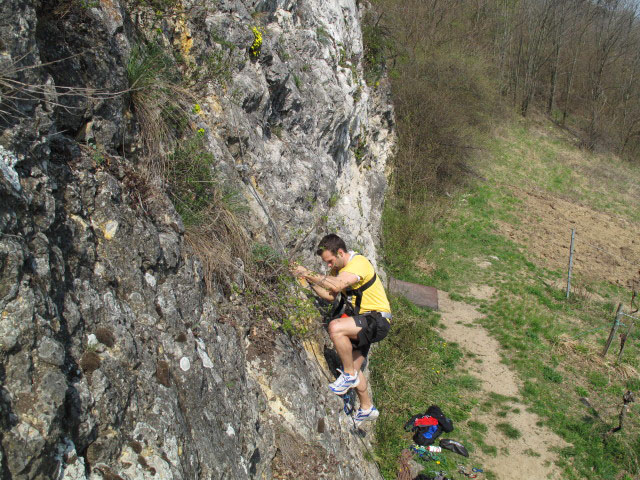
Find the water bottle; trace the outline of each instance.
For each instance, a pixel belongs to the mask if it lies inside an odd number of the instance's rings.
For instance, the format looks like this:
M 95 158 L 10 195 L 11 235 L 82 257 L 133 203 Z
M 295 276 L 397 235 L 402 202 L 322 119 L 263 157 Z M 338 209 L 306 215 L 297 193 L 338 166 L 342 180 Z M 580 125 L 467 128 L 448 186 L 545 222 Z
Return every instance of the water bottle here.
M 435 453 L 439 453 L 442 452 L 442 447 L 432 445 L 428 447 L 429 452 Z

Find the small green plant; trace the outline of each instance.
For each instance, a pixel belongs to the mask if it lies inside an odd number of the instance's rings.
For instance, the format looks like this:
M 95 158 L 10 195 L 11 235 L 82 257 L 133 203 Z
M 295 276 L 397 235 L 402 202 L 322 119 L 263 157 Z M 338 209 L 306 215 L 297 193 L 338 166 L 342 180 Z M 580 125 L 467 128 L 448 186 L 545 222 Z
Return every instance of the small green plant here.
M 89 143 L 88 146 L 92 151 L 91 155 L 92 159 L 97 166 L 102 166 L 105 162 L 105 158 L 103 148 L 94 143 Z
M 522 436 L 521 432 L 510 424 L 506 422 L 496 424 L 496 428 L 500 431 L 506 436 L 511 439 L 517 439 Z
M 100 6 L 100 1 L 98 0 L 79 0 L 80 6 L 85 9 L 94 8 L 96 8 Z
M 212 200 L 217 187 L 213 174 L 214 156 L 203 147 L 200 134 L 181 143 L 170 156 L 166 175 L 169 180 L 170 193 L 176 207 L 187 227 L 193 225 L 205 222 L 204 214 Z
M 227 40 L 221 35 L 217 32 L 214 31 L 209 34 L 211 39 L 216 43 L 221 46 L 226 48 L 227 50 L 234 51 L 237 47 L 234 43 Z
M 285 37 L 281 35 L 278 39 L 277 43 L 276 44 L 276 51 L 278 55 L 282 61 L 286 61 L 290 59 L 292 57 L 291 56 L 288 52 L 285 43 Z
M 202 68 L 194 70 L 194 81 L 211 81 L 216 82 L 224 86 L 228 85 L 231 81 L 232 76 L 233 54 L 233 49 L 215 49 L 211 52 L 206 54 L 202 62 Z
M 360 164 L 364 158 L 367 148 L 367 143 L 366 139 L 362 138 L 360 138 L 357 142 L 356 146 L 353 151 L 356 161 L 356 162 L 359 166 Z
M 262 244 L 255 244 L 252 249 L 251 262 L 251 270 L 253 279 L 248 286 L 248 290 L 245 295 L 254 311 L 262 318 L 272 318 L 275 322 L 272 326 L 280 329 L 290 335 L 305 336 L 316 326 L 319 313 L 311 298 L 301 294 L 298 289 L 297 281 L 289 274 L 287 261 L 280 252 L 268 245 Z
M 339 50 L 339 56 L 338 65 L 343 68 L 348 68 L 348 64 L 349 58 L 345 49 L 345 48 L 341 47 Z
M 297 89 L 299 90 L 301 87 L 301 81 L 299 76 L 295 74 L 293 74 L 294 84 L 295 84 Z
M 326 44 L 330 43 L 331 38 L 329 34 L 324 27 L 320 26 L 316 28 L 316 35 L 321 43 Z
M 274 125 L 270 127 L 270 129 L 273 134 L 280 139 L 282 139 L 283 127 L 280 125 Z

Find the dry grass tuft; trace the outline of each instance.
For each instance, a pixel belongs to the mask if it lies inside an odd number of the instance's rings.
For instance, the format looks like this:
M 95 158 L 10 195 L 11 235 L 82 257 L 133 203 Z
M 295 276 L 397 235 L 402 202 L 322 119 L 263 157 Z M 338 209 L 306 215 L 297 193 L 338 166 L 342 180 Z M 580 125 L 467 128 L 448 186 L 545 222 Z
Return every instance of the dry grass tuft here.
M 226 279 L 241 277 L 244 282 L 245 276 L 244 267 L 249 261 L 249 240 L 241 224 L 241 220 L 222 203 L 219 197 L 213 201 L 201 214 L 202 222 L 188 227 L 185 236 L 185 241 L 202 262 L 206 287 L 210 293 L 220 286 L 230 287 Z M 236 260 L 241 259 L 242 265 Z
M 627 380 L 631 378 L 638 378 L 639 373 L 634 367 L 627 364 L 615 364 L 615 355 L 603 358 L 601 355 L 602 350 L 600 346 L 575 339 L 564 334 L 555 345 L 555 351 L 560 354 L 574 357 L 582 367 L 586 367 L 590 371 L 599 371 L 605 375 L 612 376 L 622 380 Z
M 633 367 L 629 365 L 625 364 L 618 364 L 613 367 L 618 377 L 624 380 L 635 378 L 639 378 L 639 372 Z
M 145 151 L 145 155 L 151 174 L 164 177 L 168 166 L 169 156 L 175 146 L 178 139 L 193 128 L 188 117 L 196 102 L 194 94 L 182 86 L 180 75 L 171 59 L 158 44 L 137 45 L 132 49 L 127 68 L 127 74 L 129 82 L 133 107 L 141 130 Z
M 586 361 L 600 365 L 605 365 L 606 361 L 600 356 L 601 348 L 591 343 L 586 343 L 582 340 L 574 338 L 566 334 L 562 334 L 555 345 L 555 349 L 558 353 L 579 356 Z

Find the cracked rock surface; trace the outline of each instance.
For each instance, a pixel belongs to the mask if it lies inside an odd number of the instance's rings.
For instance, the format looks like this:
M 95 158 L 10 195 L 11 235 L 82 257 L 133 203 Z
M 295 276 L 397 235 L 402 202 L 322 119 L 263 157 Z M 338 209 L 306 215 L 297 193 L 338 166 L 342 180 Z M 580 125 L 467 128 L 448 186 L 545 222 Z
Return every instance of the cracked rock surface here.
M 222 0 L 205 9 L 202 1 L 181 2 L 185 13 L 150 26 L 131 6 L 140 3 L 114 0 L 85 1 L 5 0 L 0 6 L 0 63 L 3 77 L 34 87 L 35 93 L 0 97 L 0 440 L 0 478 L 5 479 L 79 479 L 380 478 L 375 464 L 366 461 L 363 440 L 352 433 L 342 411 L 342 400 L 329 393 L 323 360 L 324 339 L 309 343 L 272 329 L 266 319 L 256 318 L 241 301 L 226 297 L 224 289 L 207 295 L 200 261 L 185 247 L 183 222 L 166 194 L 141 194 L 137 159 L 143 144 L 127 95 L 67 95 L 69 86 L 101 92 L 127 91 L 127 59 L 144 32 L 153 31 L 195 65 L 229 45 L 230 77 L 225 85 L 209 79 L 197 86 L 201 112 L 191 120 L 202 130 L 217 173 L 240 190 L 253 213 L 246 228 L 252 238 L 281 248 L 308 251 L 326 231 L 335 230 L 374 261 L 386 178 L 383 170 L 394 146 L 393 115 L 384 88 L 371 92 L 362 79 L 361 11 L 354 0 L 262 1 Z M 259 23 L 264 39 L 259 59 L 251 59 L 246 50 L 254 38 L 250 28 Z M 324 214 L 328 225 L 313 229 Z

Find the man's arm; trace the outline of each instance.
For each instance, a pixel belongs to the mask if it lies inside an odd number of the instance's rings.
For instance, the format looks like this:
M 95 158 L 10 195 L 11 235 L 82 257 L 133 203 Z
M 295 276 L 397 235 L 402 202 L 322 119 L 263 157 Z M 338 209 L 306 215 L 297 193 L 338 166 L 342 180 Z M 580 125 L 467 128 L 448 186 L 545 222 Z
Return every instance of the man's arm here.
M 305 267 L 301 266 L 297 266 L 291 271 L 295 276 L 304 278 L 309 281 L 314 291 L 322 298 L 329 301 L 334 301 L 336 294 L 359 281 L 358 276 L 352 273 L 346 272 L 342 272 L 335 276 L 314 274 Z

